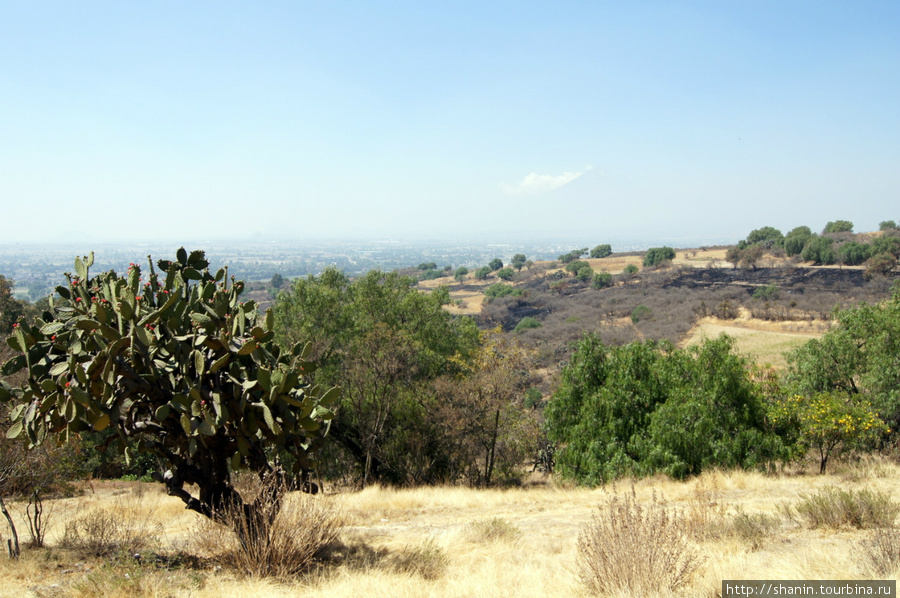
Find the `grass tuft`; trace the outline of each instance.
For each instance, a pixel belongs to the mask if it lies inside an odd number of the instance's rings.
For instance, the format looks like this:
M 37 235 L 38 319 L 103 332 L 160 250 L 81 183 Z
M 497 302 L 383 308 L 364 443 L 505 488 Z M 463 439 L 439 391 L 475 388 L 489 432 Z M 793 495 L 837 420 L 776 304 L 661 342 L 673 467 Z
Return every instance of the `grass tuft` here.
M 486 543 L 504 541 L 514 541 L 521 537 L 521 530 L 514 524 L 503 518 L 496 517 L 483 520 L 475 521 L 467 525 L 465 529 L 465 535 L 466 539 L 472 542 L 479 542 Z
M 673 591 L 686 584 L 701 562 L 700 556 L 687 539 L 687 521 L 680 512 L 670 508 L 654 493 L 649 503 L 638 503 L 633 487 L 630 494 L 613 495 L 605 505 L 601 505 L 591 521 L 579 536 L 577 562 L 580 580 L 592 594 L 613 594 L 646 595 L 663 591 Z
M 818 527 L 837 528 L 846 526 L 862 529 L 885 527 L 891 527 L 900 511 L 900 504 L 896 503 L 888 493 L 869 489 L 851 490 L 842 489 L 834 486 L 828 486 L 814 494 L 802 495 L 792 510 L 789 506 L 784 509 L 791 517 L 795 514 L 810 527 Z

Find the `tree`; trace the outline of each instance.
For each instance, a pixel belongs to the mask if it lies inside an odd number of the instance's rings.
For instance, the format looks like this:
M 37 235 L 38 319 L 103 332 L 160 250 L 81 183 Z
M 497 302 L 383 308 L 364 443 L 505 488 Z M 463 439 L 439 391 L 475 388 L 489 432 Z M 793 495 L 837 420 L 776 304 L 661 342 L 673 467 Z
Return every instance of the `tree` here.
M 492 271 L 489 266 L 484 266 L 475 271 L 474 275 L 476 279 L 481 280 L 485 280 L 490 275 Z
M 853 229 L 853 223 L 846 220 L 838 220 L 834 221 L 829 221 L 826 225 L 823 231 L 823 234 L 832 233 L 839 233 L 843 232 L 852 233 Z
M 886 220 L 879 223 L 879 230 L 881 231 L 896 230 L 898 227 L 895 221 L 891 220 Z
M 864 273 L 864 277 L 869 280 L 876 276 L 885 276 L 897 267 L 898 260 L 894 255 L 885 252 L 872 256 L 866 263 L 866 269 Z
M 590 267 L 588 262 L 581 260 L 574 260 L 567 263 L 565 267 L 565 271 L 570 272 L 573 276 L 577 276 L 579 270 L 586 267 Z
M 890 299 L 878 305 L 864 304 L 835 313 L 837 326 L 820 338 L 809 341 L 801 347 L 787 354 L 789 366 L 789 381 L 796 386 L 798 395 L 810 396 L 819 392 L 835 391 L 851 395 L 859 395 L 873 406 L 879 416 L 895 431 L 900 427 L 900 326 L 900 289 L 896 289 Z
M 759 244 L 755 244 L 747 247 L 747 248 L 740 252 L 739 263 L 741 267 L 755 270 L 757 267 L 764 254 L 763 246 Z
M 181 247 L 175 261 L 159 260 L 157 272 L 150 261 L 148 281 L 143 284 L 140 267 L 132 263 L 124 277 L 113 271 L 90 277 L 93 255 L 75 260 L 75 275 L 67 273 L 68 284 L 55 289 L 60 297 L 34 326 L 18 325 L 8 343 L 21 353 L 3 366 L 4 376 L 24 369 L 29 377 L 23 388 L 0 387 L 0 399 L 13 403 L 11 437 L 21 437 L 34 447 L 50 438 L 65 442 L 81 432 L 114 430 L 113 440 L 128 460 L 136 458 L 127 440 L 137 440 L 137 452 L 153 454 L 167 470 L 156 478 L 164 483 L 168 493 L 181 499 L 188 509 L 233 526 L 245 543 L 264 531 L 277 513 L 284 487 L 280 482 L 265 485 L 271 490 L 249 504 L 232 485 L 232 473 L 247 468 L 264 480 L 303 483 L 313 466 L 332 415 L 328 407 L 338 399 L 339 391 L 310 384 L 308 377 L 317 367 L 306 347 L 298 342 L 291 351 L 283 351 L 274 342 L 272 312 L 258 323 L 255 302 L 240 302 L 244 283 L 228 279 L 226 268 L 212 275 L 203 251 L 187 252 Z M 195 498 L 184 486 L 195 483 L 199 491 Z M 242 513 L 239 521 L 229 520 L 226 513 Z
M 778 247 L 783 245 L 784 238 L 780 230 L 767 226 L 762 228 L 753 230 L 747 237 L 746 242 L 749 245 L 759 244 L 766 248 Z
M 814 236 L 809 227 L 805 226 L 800 226 L 793 229 L 785 236 L 783 244 L 786 253 L 790 256 L 798 255 L 802 252 L 807 242 Z
M 578 269 L 575 273 L 575 277 L 582 282 L 586 283 L 591 281 L 594 275 L 594 270 L 588 265 L 584 265 Z
M 833 264 L 835 260 L 835 255 L 832 247 L 833 243 L 833 239 L 822 236 L 814 236 L 807 241 L 801 253 L 802 259 L 819 264 Z
M 274 307 L 276 335 L 285 344 L 296 338 L 309 338 L 313 343 L 312 353 L 322 365 L 314 374 L 314 382 L 324 385 L 340 383 L 344 393 L 331 426 L 331 438 L 336 442 L 335 459 L 354 468 L 362 485 L 377 482 L 399 484 L 440 480 L 444 474 L 441 465 L 447 463 L 444 447 L 433 441 L 435 422 L 429 417 L 434 408 L 428 401 L 432 381 L 441 376 L 455 374 L 477 345 L 479 335 L 472 319 L 455 317 L 442 308 L 447 292 L 420 293 L 413 278 L 374 270 L 352 281 L 332 268 L 319 275 L 293 281 L 291 287 L 281 293 Z
M 634 264 L 627 264 L 623 270 L 623 273 L 626 275 L 631 276 L 635 275 L 639 271 L 638 267 Z
M 521 271 L 527 262 L 527 257 L 523 254 L 519 253 L 514 255 L 512 259 L 512 265 L 517 271 Z
M 666 246 L 656 247 L 648 249 L 644 257 L 643 262 L 643 267 L 651 267 L 659 265 L 666 261 L 674 260 L 676 256 L 674 249 Z
M 492 272 L 499 270 L 505 266 L 500 258 L 495 258 L 491 260 L 488 266 Z
M 279 273 L 274 273 L 270 281 L 270 286 L 276 289 L 280 289 L 284 284 L 284 280 L 283 276 Z
M 565 254 L 560 255 L 558 259 L 563 263 L 567 264 L 572 261 L 578 259 L 587 253 L 588 253 L 588 247 L 583 248 L 575 249 Z
M 870 256 L 871 246 L 850 241 L 840 246 L 838 252 L 838 256 L 841 262 L 846 265 L 859 265 L 866 261 Z
M 819 474 L 824 474 L 830 456 L 864 446 L 888 431 L 886 427 L 873 408 L 866 402 L 860 400 L 859 396 L 840 392 L 818 392 L 808 396 L 794 395 L 776 403 L 770 415 L 774 425 L 786 420 L 791 421 L 798 429 L 800 447 L 805 450 L 813 449 L 818 453 L 820 460 Z
M 590 253 L 590 258 L 598 259 L 607 257 L 612 254 L 612 249 L 610 244 L 601 244 L 593 248 Z
M 497 277 L 505 281 L 511 280 L 515 276 L 515 272 L 512 268 L 506 267 L 497 271 Z
M 12 331 L 12 327 L 25 312 L 25 307 L 22 302 L 15 299 L 13 293 L 14 285 L 13 281 L 0 274 L 0 334 L 8 334 Z
M 437 269 L 437 264 L 434 262 L 423 262 L 418 265 L 416 269 L 424 271 L 435 270 Z
M 611 274 L 607 272 L 602 272 L 594 275 L 592 282 L 592 286 L 596 289 L 600 289 L 612 286 L 613 282 L 613 278 Z
M 545 410 L 548 434 L 558 444 L 557 463 L 559 472 L 583 484 L 596 484 L 625 475 L 650 475 L 660 472 L 679 477 L 697 474 L 709 467 L 756 467 L 764 465 L 784 454 L 782 441 L 767 429 L 765 407 L 746 368 L 746 361 L 733 352 L 733 341 L 724 336 L 690 349 L 677 349 L 669 343 L 637 342 L 619 347 L 605 347 L 597 336 L 588 333 L 578 345 L 568 365 L 563 369 L 561 383 Z
M 469 269 L 466 267 L 459 267 L 455 272 L 454 277 L 460 284 L 469 273 Z

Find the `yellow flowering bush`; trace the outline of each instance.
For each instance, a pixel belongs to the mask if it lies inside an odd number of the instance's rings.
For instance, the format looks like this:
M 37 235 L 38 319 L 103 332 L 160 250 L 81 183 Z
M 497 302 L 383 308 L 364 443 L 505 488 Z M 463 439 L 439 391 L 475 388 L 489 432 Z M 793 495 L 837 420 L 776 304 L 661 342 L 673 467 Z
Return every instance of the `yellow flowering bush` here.
M 804 448 L 817 450 L 820 458 L 820 473 L 825 473 L 828 460 L 831 455 L 863 446 L 880 435 L 891 432 L 869 403 L 848 393 L 831 391 L 816 393 L 807 396 L 795 394 L 773 404 L 769 412 L 769 420 L 776 427 L 788 424 L 797 426 L 799 430 L 799 442 Z

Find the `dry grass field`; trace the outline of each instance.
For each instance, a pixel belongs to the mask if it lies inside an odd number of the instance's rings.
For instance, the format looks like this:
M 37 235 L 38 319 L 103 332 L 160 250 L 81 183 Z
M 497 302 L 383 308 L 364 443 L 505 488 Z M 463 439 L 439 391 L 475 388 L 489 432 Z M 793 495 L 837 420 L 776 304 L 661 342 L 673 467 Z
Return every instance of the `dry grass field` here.
M 288 581 L 247 577 L 190 555 L 197 552 L 198 536 L 208 532 L 197 516 L 182 509 L 180 502 L 164 495 L 156 485 L 135 483 L 97 483 L 82 496 L 51 501 L 47 549 L 24 549 L 20 561 L 0 560 L 0 597 L 85 597 L 240 596 L 247 598 L 268 596 L 403 597 L 536 597 L 589 595 L 578 580 L 578 535 L 613 495 L 623 496 L 633 486 L 638 503 L 649 507 L 654 495 L 679 512 L 689 546 L 701 563 L 678 595 L 716 597 L 723 579 L 897 579 L 898 555 L 886 550 L 876 531 L 842 523 L 832 526 L 810 524 L 795 508 L 800 500 L 830 487 L 900 496 L 900 466 L 882 459 L 853 462 L 836 463 L 830 475 L 812 475 L 813 466 L 769 475 L 745 471 L 713 472 L 682 482 L 657 477 L 592 489 L 570 487 L 543 480 L 522 488 L 481 490 L 451 487 L 402 490 L 372 487 L 359 492 L 333 493 L 313 499 L 341 513 L 340 545 L 332 551 L 330 560 L 307 574 Z M 154 549 L 144 549 L 140 562 L 129 553 L 97 557 L 60 547 L 66 522 L 99 509 L 114 511 L 122 521 L 146 531 Z M 620 567 L 629 567 L 641 554 L 624 554 Z M 873 546 L 879 559 L 867 557 Z
M 786 366 L 785 352 L 798 348 L 811 339 L 819 337 L 829 329 L 829 322 L 819 320 L 801 321 L 771 321 L 752 318 L 746 309 L 741 309 L 739 318 L 725 321 L 715 317 L 704 317 L 698 322 L 680 345 L 684 347 L 699 344 L 705 339 L 716 338 L 724 333 L 735 339 L 737 351 L 750 357 L 751 360 L 761 364 L 767 364 L 783 370 Z

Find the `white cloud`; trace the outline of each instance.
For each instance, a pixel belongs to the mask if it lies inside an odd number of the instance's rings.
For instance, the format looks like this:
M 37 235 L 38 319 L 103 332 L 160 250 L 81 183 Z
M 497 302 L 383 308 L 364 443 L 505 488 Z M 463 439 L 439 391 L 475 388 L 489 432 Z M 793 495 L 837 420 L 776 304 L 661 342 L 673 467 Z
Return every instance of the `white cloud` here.
M 562 186 L 572 181 L 581 176 L 585 172 L 565 172 L 559 175 L 544 175 L 535 173 L 531 173 L 524 177 L 519 183 L 515 184 L 501 183 L 500 188 L 506 195 L 515 196 L 535 194 L 546 192 Z M 585 170 L 591 170 L 590 166 Z

